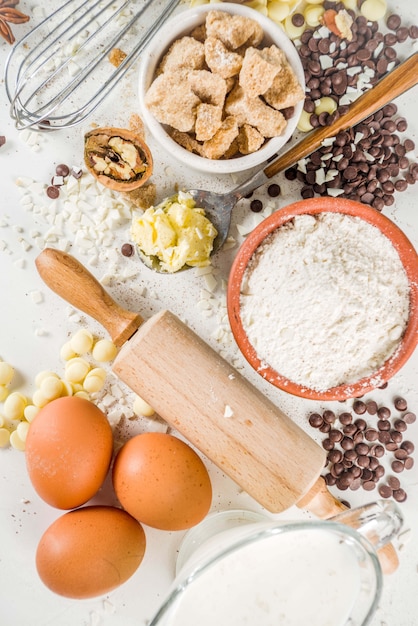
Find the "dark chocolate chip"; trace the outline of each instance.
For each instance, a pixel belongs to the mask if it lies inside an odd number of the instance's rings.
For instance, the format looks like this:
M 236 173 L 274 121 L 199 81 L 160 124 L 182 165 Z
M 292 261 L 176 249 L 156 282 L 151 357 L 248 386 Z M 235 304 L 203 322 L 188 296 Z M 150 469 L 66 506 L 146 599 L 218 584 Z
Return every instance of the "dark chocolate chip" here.
M 46 190 L 46 193 L 48 197 L 52 199 L 56 199 L 59 197 L 60 193 L 59 188 L 53 185 L 49 185 Z
M 128 243 L 124 243 L 121 248 L 121 252 L 123 256 L 128 257 L 132 256 L 134 253 L 134 248 L 132 244 Z

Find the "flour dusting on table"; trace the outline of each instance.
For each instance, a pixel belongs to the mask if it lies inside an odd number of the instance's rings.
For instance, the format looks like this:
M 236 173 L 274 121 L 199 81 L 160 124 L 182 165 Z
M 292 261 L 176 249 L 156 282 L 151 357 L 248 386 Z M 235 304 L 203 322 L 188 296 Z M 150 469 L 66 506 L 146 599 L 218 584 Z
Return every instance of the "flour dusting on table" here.
M 244 276 L 241 294 L 241 315 L 243 327 L 259 358 L 281 374 L 296 383 L 320 391 L 345 383 L 353 383 L 374 373 L 396 351 L 406 327 L 409 313 L 409 288 L 408 279 L 398 254 L 389 239 L 374 226 L 359 218 L 338 213 L 325 212 L 317 215 L 300 215 L 270 234 L 254 253 Z

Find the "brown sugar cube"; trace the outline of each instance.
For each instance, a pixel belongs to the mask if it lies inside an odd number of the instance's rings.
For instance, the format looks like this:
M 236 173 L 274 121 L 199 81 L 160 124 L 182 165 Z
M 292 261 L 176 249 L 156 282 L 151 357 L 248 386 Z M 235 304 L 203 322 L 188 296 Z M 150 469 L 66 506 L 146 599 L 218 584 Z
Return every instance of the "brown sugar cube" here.
M 239 55 L 229 50 L 221 40 L 214 37 L 207 37 L 204 44 L 205 58 L 207 64 L 211 71 L 220 75 L 225 79 L 239 74 L 242 64 L 243 58 Z
M 213 10 L 208 12 L 206 19 L 206 30 L 208 37 L 214 37 L 220 39 L 231 51 L 239 48 L 245 44 L 253 46 L 259 45 L 263 38 L 263 31 L 260 25 L 255 20 L 242 16 L 232 15 L 222 11 Z
M 255 128 L 249 124 L 245 124 L 239 128 L 239 133 L 237 139 L 238 147 L 240 153 L 245 155 L 252 153 L 256 151 L 261 147 L 265 140 L 264 136 Z
M 168 125 L 182 132 L 189 132 L 193 130 L 195 124 L 197 107 L 200 103 L 200 99 L 192 92 L 183 73 L 178 72 L 168 74 L 164 73 L 158 76 L 153 82 L 147 92 L 145 98 L 145 103 L 149 110 L 160 123 Z
M 273 80 L 271 87 L 263 94 L 265 101 L 271 106 L 278 110 L 294 106 L 300 101 L 304 99 L 305 94 L 292 68 L 288 62 L 284 53 L 275 46 L 271 46 L 270 51 L 279 59 L 281 59 L 281 68 Z
M 266 92 L 272 84 L 275 77 L 281 69 L 282 65 L 275 62 L 275 58 L 270 58 L 268 54 L 263 54 L 263 50 L 259 50 L 255 48 L 251 47 L 246 50 L 239 76 L 239 83 L 249 97 L 256 97 Z
M 233 141 L 230 146 L 226 151 L 223 156 L 223 159 L 229 159 L 234 157 L 238 155 L 239 157 L 239 151 L 238 140 L 237 142 L 238 137 L 233 140 Z
M 227 97 L 226 101 L 225 110 L 226 114 L 236 116 L 240 126 L 246 123 L 254 127 L 265 137 L 273 137 L 280 136 L 286 127 L 287 123 L 283 115 L 278 111 L 265 104 L 260 98 L 249 98 L 238 84 Z
M 222 122 L 222 115 L 223 111 L 222 106 L 218 106 L 206 103 L 202 103 L 197 107 L 197 111 L 195 127 L 195 133 L 197 141 L 206 141 L 212 138 L 221 126 Z
M 202 152 L 203 156 L 210 159 L 219 159 L 225 155 L 234 140 L 238 135 L 238 127 L 237 120 L 232 116 L 228 116 L 223 122 L 220 128 L 211 139 L 203 143 Z
M 207 70 L 196 70 L 189 72 L 187 77 L 188 83 L 194 94 L 203 102 L 218 106 L 223 107 L 227 90 L 226 80 L 218 74 L 214 74 Z
M 238 76 L 235 76 L 231 77 L 227 77 L 229 78 L 225 79 L 226 89 L 226 93 L 229 93 L 235 86 L 237 84 Z
M 157 69 L 157 74 L 164 72 L 171 72 L 182 68 L 195 70 L 204 68 L 205 59 L 204 44 L 192 37 L 188 36 L 184 36 L 173 43 L 163 58 Z
M 120 67 L 118 66 L 123 62 L 127 55 L 124 51 L 118 48 L 114 48 L 110 51 L 109 56 L 109 62 L 116 67 Z
M 169 133 L 172 139 L 182 147 L 190 152 L 195 153 L 201 155 L 202 149 L 202 144 L 201 144 L 189 134 L 184 132 L 181 132 L 175 129 L 170 129 Z
M 206 28 L 205 24 L 201 24 L 195 28 L 191 31 L 190 36 L 203 44 L 205 40 L 207 35 L 206 32 Z

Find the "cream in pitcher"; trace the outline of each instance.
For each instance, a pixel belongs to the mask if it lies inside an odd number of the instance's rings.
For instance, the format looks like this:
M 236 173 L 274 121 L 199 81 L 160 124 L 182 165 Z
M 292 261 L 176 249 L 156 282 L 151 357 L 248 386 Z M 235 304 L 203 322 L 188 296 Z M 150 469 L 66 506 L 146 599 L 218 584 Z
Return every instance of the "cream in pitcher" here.
M 354 525 L 360 532 L 338 521 L 290 522 L 280 523 L 268 521 L 230 529 L 212 536 L 200 545 L 182 567 L 169 596 L 149 626 L 253 626 L 300 626 L 305 623 L 311 626 L 366 626 L 373 615 L 381 594 L 382 572 L 373 547 L 369 540 L 374 538 L 378 547 L 399 531 L 402 520 L 396 507 L 391 503 L 378 503 L 361 507 L 361 520 Z

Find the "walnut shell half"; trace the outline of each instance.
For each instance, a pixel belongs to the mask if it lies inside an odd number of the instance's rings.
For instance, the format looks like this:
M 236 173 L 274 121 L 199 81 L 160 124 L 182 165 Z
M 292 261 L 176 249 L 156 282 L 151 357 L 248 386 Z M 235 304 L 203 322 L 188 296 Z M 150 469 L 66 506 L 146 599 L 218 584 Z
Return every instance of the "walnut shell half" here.
M 129 191 L 141 187 L 151 176 L 153 169 L 153 161 L 151 153 L 147 145 L 138 134 L 130 130 L 111 127 L 94 129 L 85 135 L 84 152 L 84 159 L 88 171 L 104 186 L 117 191 Z

